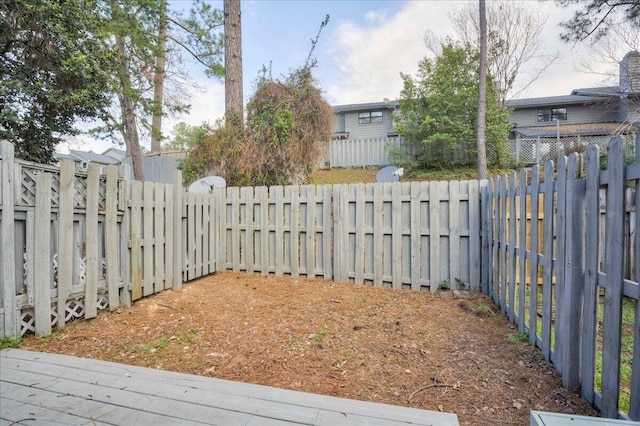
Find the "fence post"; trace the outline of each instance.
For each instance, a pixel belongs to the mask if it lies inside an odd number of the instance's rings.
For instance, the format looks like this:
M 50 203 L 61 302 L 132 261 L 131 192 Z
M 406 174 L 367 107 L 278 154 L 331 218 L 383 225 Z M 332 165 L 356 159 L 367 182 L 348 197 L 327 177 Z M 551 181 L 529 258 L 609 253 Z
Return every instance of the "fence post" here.
M 6 141 L 0 141 L 0 148 L 1 165 L 0 188 L 2 199 L 1 203 L 0 238 L 0 249 L 2 253 L 0 257 L 0 277 L 4 315 L 4 323 L 0 331 L 5 330 L 0 335 L 12 336 L 16 338 L 20 336 L 19 324 L 16 303 L 15 281 L 16 277 L 15 264 L 15 237 L 14 208 L 15 204 L 14 197 L 14 146 Z
M 131 226 L 132 196 L 131 169 L 129 165 L 122 163 L 119 167 L 120 185 L 121 197 L 118 203 L 121 203 L 119 208 L 123 211 L 122 221 L 120 229 L 121 236 L 120 241 L 120 259 L 123 287 L 120 295 L 122 303 L 126 306 L 131 306 L 132 299 L 131 295 L 132 285 L 132 248 L 131 243 L 132 239 Z
M 564 288 L 560 302 L 562 309 L 559 314 L 559 331 L 558 335 L 564 343 L 561 350 L 562 378 L 562 383 L 565 388 L 572 391 L 577 389 L 580 384 L 580 346 L 581 333 L 580 329 L 582 292 L 582 287 L 584 279 L 584 237 L 585 233 L 584 220 L 585 198 L 585 180 L 579 178 L 577 155 L 573 153 L 569 157 L 565 190 L 566 194 L 565 215 L 565 236 L 565 253 Z
M 540 150 L 541 149 L 540 142 L 540 137 L 539 135 L 536 139 L 536 164 L 540 164 Z

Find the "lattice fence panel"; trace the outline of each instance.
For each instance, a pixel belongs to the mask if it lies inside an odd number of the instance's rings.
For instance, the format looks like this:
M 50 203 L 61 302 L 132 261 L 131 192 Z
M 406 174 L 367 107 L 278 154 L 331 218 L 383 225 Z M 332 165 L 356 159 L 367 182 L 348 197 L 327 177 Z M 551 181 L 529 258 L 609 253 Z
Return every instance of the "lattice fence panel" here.
M 35 205 L 35 198 L 36 186 L 35 181 L 37 174 L 44 171 L 40 168 L 24 164 L 20 168 L 20 191 L 19 198 L 16 200 L 19 205 L 31 206 Z M 52 172 L 52 184 L 51 199 L 52 207 L 58 207 L 59 201 L 59 190 L 60 186 L 59 177 L 59 173 Z
M 65 322 L 69 322 L 84 317 L 85 309 L 85 304 L 83 299 L 79 297 L 70 299 L 66 302 L 65 315 Z M 20 315 L 20 323 L 21 335 L 24 335 L 30 332 L 35 332 L 35 312 L 32 307 L 22 308 Z M 100 293 L 98 296 L 97 305 L 98 309 L 103 310 L 108 307 L 108 293 Z M 51 305 L 51 323 L 52 327 L 56 326 L 59 318 L 56 305 Z

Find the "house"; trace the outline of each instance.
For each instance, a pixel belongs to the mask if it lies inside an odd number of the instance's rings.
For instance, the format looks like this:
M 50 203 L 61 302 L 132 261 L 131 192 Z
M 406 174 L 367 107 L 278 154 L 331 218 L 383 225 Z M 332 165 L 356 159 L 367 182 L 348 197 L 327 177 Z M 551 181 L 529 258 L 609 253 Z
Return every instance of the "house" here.
M 394 128 L 393 117 L 393 113 L 398 109 L 399 105 L 398 101 L 390 101 L 386 98 L 384 101 L 368 103 L 343 105 L 334 106 L 333 109 L 335 114 L 334 129 L 332 139 L 371 139 L 395 137 L 398 135 Z
M 125 151 L 114 148 L 110 148 L 101 154 L 95 153 L 91 151 L 70 150 L 68 154 L 58 153 L 54 153 L 54 157 L 58 160 L 67 159 L 71 159 L 76 163 L 76 167 L 82 171 L 86 171 L 90 163 L 95 163 L 103 165 L 119 164 L 124 159 L 126 155 Z
M 636 52 L 628 52 L 620 63 L 619 85 L 574 89 L 567 95 L 508 100 L 506 106 L 513 111 L 509 119 L 514 125 L 510 138 L 510 147 L 518 162 L 526 164 L 540 163 L 559 154 L 581 149 L 587 145 L 597 143 L 605 150 L 611 137 L 619 134 L 631 139 L 640 127 L 640 55 Z M 386 100 L 379 102 L 334 106 L 335 118 L 332 146 L 328 163 L 332 166 L 352 167 L 366 165 L 383 165 L 389 158 L 383 154 L 366 152 L 384 150 L 384 144 L 380 140 L 390 140 L 397 144 L 401 141 L 394 127 L 393 113 L 399 110 L 399 102 Z M 368 158 L 376 158 L 376 164 L 367 164 Z M 342 140 L 347 141 L 354 146 L 344 147 Z M 345 153 L 349 155 L 350 159 L 343 159 Z
M 636 52 L 628 52 L 620 63 L 619 84 L 615 86 L 610 86 L 574 89 L 569 95 L 509 100 L 506 105 L 513 111 L 509 119 L 515 125 L 510 138 L 512 149 L 518 161 L 527 164 L 537 163 L 572 151 L 579 150 L 590 144 L 597 144 L 606 149 L 608 142 L 612 136 L 621 135 L 631 139 L 640 127 L 640 55 Z
M 109 148 L 100 155 L 91 151 L 70 150 L 69 154 L 55 153 L 56 159 L 72 159 L 76 164 L 76 169 L 83 171 L 87 171 L 89 163 L 96 163 L 105 166 L 113 164 L 121 164 L 128 165 L 129 178 L 133 179 L 132 163 L 132 159 L 126 156 L 126 151 L 115 148 Z M 142 159 L 142 164 L 144 176 L 146 181 L 163 183 L 173 183 L 175 178 L 174 171 L 177 170 L 178 163 L 182 154 L 176 155 L 171 155 L 176 153 L 171 151 L 168 155 L 145 155 Z

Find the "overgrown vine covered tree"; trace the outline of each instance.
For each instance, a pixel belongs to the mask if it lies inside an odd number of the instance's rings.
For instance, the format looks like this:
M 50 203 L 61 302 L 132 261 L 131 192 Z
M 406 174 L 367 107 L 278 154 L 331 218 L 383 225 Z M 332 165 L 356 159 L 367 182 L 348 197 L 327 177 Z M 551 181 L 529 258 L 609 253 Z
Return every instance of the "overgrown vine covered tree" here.
M 221 122 L 191 150 L 182 165 L 185 182 L 190 182 L 200 177 L 212 174 L 222 175 L 231 186 L 301 184 L 316 167 L 329 141 L 333 126 L 333 109 L 324 99 L 312 75 L 312 69 L 316 63 L 313 57 L 313 50 L 323 27 L 328 24 L 328 15 L 321 26 L 305 64 L 282 78 L 273 78 L 265 68 L 257 83 L 257 88 L 247 106 L 247 121 L 245 127 L 239 121 L 230 126 Z
M 435 167 L 468 166 L 476 164 L 476 134 L 478 99 L 479 63 L 478 52 L 468 45 L 459 45 L 448 39 L 442 46 L 441 54 L 433 59 L 425 58 L 419 63 L 418 74 L 414 77 L 402 73 L 403 85 L 400 100 L 400 111 L 396 118 L 396 128 L 408 144 L 414 146 L 418 155 L 413 166 L 431 168 Z M 506 146 L 508 133 L 511 126 L 507 119 L 509 114 L 500 108 L 497 94 L 493 84 L 491 75 L 487 75 L 486 109 L 486 133 L 485 131 L 488 163 L 503 165 L 510 161 Z

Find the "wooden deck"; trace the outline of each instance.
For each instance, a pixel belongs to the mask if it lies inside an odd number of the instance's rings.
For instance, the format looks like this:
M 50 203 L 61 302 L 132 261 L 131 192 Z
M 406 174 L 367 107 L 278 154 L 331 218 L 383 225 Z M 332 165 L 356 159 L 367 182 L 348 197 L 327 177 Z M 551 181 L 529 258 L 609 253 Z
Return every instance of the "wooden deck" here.
M 270 425 L 287 424 L 310 425 L 393 425 L 407 424 L 440 426 L 458 425 L 457 415 L 404 407 L 344 399 L 249 384 L 68 356 L 12 349 L 0 350 L 0 425 L 20 424 L 25 425 L 43 424 L 90 425 L 102 424 L 121 425 L 240 425 Z

